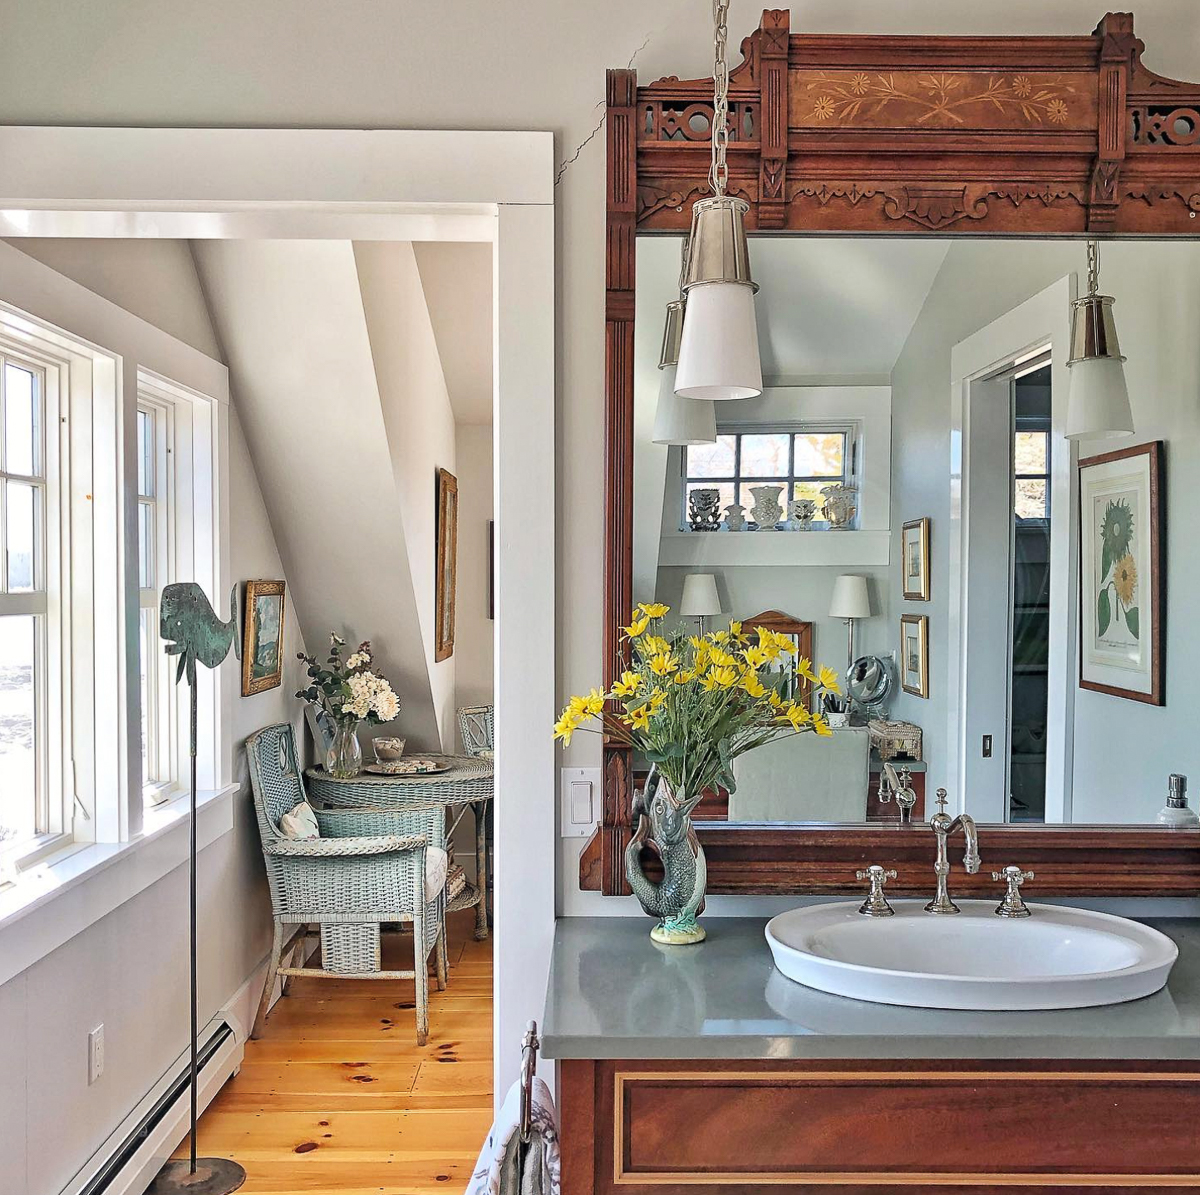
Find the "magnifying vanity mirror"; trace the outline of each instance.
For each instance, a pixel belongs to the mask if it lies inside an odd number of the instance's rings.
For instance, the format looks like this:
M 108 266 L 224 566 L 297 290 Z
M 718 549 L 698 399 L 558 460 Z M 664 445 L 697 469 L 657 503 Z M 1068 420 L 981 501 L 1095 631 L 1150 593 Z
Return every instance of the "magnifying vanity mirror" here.
M 1021 857 L 1062 893 L 1200 891 L 1200 842 L 1156 830 L 1170 772 L 1198 771 L 1187 680 L 1200 658 L 1200 626 L 1190 614 L 1200 561 L 1186 517 L 1200 495 L 1200 245 L 1200 90 L 1146 72 L 1127 17 L 1108 16 L 1091 39 L 941 39 L 942 82 L 922 74 L 916 40 L 790 37 L 785 13 L 767 13 L 731 80 L 730 193 L 745 198 L 763 383 L 761 395 L 710 403 L 702 421 L 663 418 L 663 315 L 679 295 L 681 250 L 694 200 L 705 196 L 711 81 L 664 80 L 639 89 L 630 71 L 609 73 L 608 494 L 606 653 L 620 660 L 620 623 L 636 602 L 670 605 L 667 623 L 692 621 L 680 599 L 705 576 L 708 628 L 739 619 L 749 633 L 761 612 L 807 630 L 804 654 L 837 670 L 846 700 L 827 739 L 808 734 L 762 746 L 736 760 L 734 787 L 706 794 L 693 815 L 708 857 L 709 891 L 842 891 L 883 835 L 920 829 L 938 787 L 993 835 L 1023 833 Z M 606 749 L 604 823 L 581 859 L 583 885 L 620 893 L 629 794 L 643 779 L 645 763 L 611 743 Z M 1071 322 L 1100 265 L 1100 294 L 1083 339 Z M 903 768 L 912 825 L 892 796 Z M 1122 375 L 1134 432 L 1121 427 Z M 905 844 L 888 846 L 905 882 Z

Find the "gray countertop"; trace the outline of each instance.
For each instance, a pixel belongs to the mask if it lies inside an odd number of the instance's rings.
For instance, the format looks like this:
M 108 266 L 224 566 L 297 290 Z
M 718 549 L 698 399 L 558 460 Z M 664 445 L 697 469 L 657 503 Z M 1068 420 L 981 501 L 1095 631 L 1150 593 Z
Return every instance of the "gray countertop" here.
M 964 1012 L 918 1009 L 862 1002 L 819 992 L 791 981 L 775 970 L 764 935 L 765 918 L 706 918 L 707 942 L 695 947 L 663 947 L 650 941 L 648 918 L 562 918 L 557 923 L 542 1034 L 542 1053 L 549 1058 L 623 1059 L 956 1058 L 994 1059 L 1061 1058 L 1200 1059 L 1200 920 L 1178 919 L 1147 921 L 1176 940 L 1181 952 L 1166 988 L 1152 996 L 1124 1004 L 1074 1010 L 1025 1012 Z

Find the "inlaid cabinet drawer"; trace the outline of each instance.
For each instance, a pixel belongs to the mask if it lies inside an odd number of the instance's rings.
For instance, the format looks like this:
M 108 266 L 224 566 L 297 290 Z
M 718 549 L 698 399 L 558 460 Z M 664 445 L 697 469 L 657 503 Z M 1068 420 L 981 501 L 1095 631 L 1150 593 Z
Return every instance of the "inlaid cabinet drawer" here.
M 568 1144 L 567 1195 L 609 1191 L 719 1188 L 791 1185 L 811 1190 L 1026 1190 L 1144 1190 L 1200 1188 L 1200 1066 L 1175 1064 L 828 1063 L 596 1063 L 564 1063 L 563 1138 Z M 591 1174 L 585 1176 L 571 1135 L 582 1128 L 588 1102 L 592 1107 Z

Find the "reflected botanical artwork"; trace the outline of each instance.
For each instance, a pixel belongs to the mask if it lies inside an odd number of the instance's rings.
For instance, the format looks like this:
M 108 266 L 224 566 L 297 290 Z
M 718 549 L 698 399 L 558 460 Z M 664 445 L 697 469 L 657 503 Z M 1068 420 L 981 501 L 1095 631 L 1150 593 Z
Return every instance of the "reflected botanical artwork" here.
M 928 698 L 928 616 L 906 614 L 901 617 L 901 644 L 900 657 L 902 686 L 905 692 L 924 698 Z
M 281 580 L 256 580 L 247 582 L 245 609 L 242 696 L 249 696 L 279 686 L 282 678 L 284 603 L 285 583 Z
M 928 517 L 904 523 L 902 538 L 903 595 L 906 600 L 919 601 L 930 601 L 930 521 Z
M 1162 572 L 1161 441 L 1080 461 L 1081 507 L 1081 686 L 1154 704 L 1162 704 L 1161 646 Z

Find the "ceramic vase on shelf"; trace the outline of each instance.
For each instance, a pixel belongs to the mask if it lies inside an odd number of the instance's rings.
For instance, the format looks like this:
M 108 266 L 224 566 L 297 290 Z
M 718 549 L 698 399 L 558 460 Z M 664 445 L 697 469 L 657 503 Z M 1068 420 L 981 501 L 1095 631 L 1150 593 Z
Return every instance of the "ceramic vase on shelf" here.
M 693 532 L 708 532 L 718 530 L 721 522 L 720 503 L 720 489 L 704 487 L 691 490 L 688 496 L 689 508 L 689 521 Z
M 745 531 L 747 527 L 747 521 L 745 517 L 745 507 L 741 504 L 735 502 L 725 507 L 725 524 L 728 531 L 735 532 Z
M 814 499 L 796 499 L 790 503 L 790 516 L 793 523 L 797 525 L 800 530 L 806 531 L 811 530 L 812 522 L 816 515 L 817 505 Z
M 358 721 L 354 720 L 345 720 L 337 722 L 334 736 L 326 753 L 325 770 L 329 776 L 336 779 L 353 779 L 361 772 L 363 761 L 362 749 L 357 734 Z
M 665 945 L 686 945 L 703 941 L 707 934 L 696 918 L 704 906 L 706 882 L 705 854 L 691 823 L 691 812 L 699 802 L 702 792 L 693 797 L 678 797 L 656 768 L 652 768 L 643 790 L 634 794 L 633 811 L 636 828 L 625 854 L 626 875 L 632 890 L 646 913 L 658 919 L 651 931 L 652 940 Z M 660 858 L 663 878 L 658 882 L 648 879 L 642 867 L 641 853 L 646 845 Z
M 751 514 L 759 530 L 774 530 L 785 513 L 779 500 L 784 488 L 779 485 L 764 485 L 749 488 L 755 499 Z
M 831 530 L 840 530 L 851 529 L 857 509 L 858 496 L 855 487 L 838 483 L 824 488 L 820 491 L 824 499 L 824 510 Z

